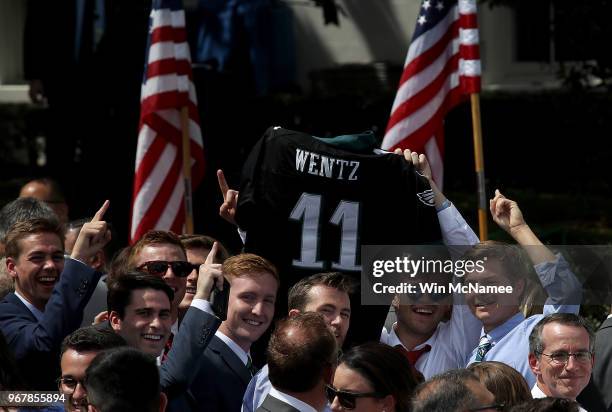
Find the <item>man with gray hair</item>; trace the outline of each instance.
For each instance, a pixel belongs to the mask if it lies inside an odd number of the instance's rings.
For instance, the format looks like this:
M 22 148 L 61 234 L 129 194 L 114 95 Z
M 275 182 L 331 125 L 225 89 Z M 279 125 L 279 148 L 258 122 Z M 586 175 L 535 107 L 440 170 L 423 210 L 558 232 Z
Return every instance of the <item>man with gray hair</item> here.
M 586 387 L 589 382 L 594 362 L 593 352 L 594 342 L 594 335 L 583 318 L 575 314 L 563 313 L 558 313 L 545 316 L 539 321 L 532 331 L 529 338 L 529 364 L 531 369 L 536 377 L 536 383 L 532 390 L 533 398 L 552 397 L 576 400 L 577 395 Z

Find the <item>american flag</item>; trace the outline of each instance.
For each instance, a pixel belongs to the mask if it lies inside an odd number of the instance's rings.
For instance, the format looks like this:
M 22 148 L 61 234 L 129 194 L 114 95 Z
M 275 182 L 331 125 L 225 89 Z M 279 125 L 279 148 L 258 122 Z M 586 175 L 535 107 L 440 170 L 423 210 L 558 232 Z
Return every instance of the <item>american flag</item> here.
M 382 149 L 408 148 L 428 156 L 435 181 L 441 185 L 443 178 L 443 121 L 447 112 L 466 98 L 469 94 L 480 92 L 480 76 L 481 72 L 477 20 L 476 0 L 424 0 L 421 5 L 414 33 L 408 52 L 382 145 Z
M 203 177 L 204 165 L 203 145 L 199 121 L 195 89 L 192 81 L 191 60 L 185 25 L 185 14 L 180 0 L 154 0 L 150 17 L 150 26 L 146 57 L 146 64 L 141 93 L 141 111 L 135 170 L 130 237 L 132 244 L 150 229 L 170 230 L 181 234 L 185 222 L 184 199 L 185 186 L 182 173 L 182 136 L 180 110 L 187 105 L 189 116 L 189 128 L 192 174 L 192 187 L 196 187 Z

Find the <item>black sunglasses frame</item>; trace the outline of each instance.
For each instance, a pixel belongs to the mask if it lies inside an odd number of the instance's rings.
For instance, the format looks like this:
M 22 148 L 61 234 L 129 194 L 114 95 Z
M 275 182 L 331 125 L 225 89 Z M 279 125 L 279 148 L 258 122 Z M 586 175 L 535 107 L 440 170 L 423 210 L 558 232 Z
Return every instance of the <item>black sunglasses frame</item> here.
M 172 261 L 156 260 L 154 261 L 148 261 L 137 267 L 138 270 L 141 270 L 153 275 L 159 276 L 163 276 L 168 269 L 168 267 L 172 267 L 172 270 L 175 276 L 183 278 L 188 276 L 194 269 L 197 270 L 200 265 L 192 264 L 186 261 Z M 152 270 L 151 265 L 158 265 L 162 265 L 161 264 L 165 265 L 164 269 L 159 271 Z M 185 272 L 179 268 L 183 266 L 185 267 Z
M 326 396 L 330 404 L 333 403 L 334 399 L 337 397 L 340 404 L 343 408 L 347 410 L 353 410 L 356 406 L 356 402 L 357 398 L 376 398 L 380 399 L 385 397 L 385 395 L 376 392 L 362 393 L 346 391 L 338 390 L 329 385 L 326 385 Z

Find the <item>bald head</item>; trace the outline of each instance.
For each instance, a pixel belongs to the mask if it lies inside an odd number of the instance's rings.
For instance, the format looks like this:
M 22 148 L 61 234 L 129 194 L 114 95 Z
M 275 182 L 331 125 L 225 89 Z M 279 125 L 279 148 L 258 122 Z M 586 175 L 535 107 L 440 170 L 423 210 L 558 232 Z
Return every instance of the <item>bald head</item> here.
M 19 196 L 20 198 L 29 197 L 37 199 L 45 203 L 52 208 L 57 215 L 61 223 L 64 224 L 68 222 L 68 207 L 60 187 L 56 181 L 48 178 L 42 178 L 33 180 L 27 183 L 21 188 Z
M 273 386 L 282 391 L 299 393 L 308 391 L 324 383 L 326 378 L 331 376 L 331 369 L 337 358 L 337 350 L 336 339 L 319 313 L 309 312 L 280 321 L 271 337 L 268 348 L 268 355 L 269 377 Z

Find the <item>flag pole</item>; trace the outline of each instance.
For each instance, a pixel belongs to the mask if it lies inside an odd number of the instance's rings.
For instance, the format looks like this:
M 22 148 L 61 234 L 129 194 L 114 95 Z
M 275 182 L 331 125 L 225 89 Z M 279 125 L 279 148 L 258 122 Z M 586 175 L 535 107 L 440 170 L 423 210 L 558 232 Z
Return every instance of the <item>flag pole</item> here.
M 185 225 L 185 234 L 194 234 L 193 212 L 192 203 L 191 163 L 190 139 L 189 130 L 189 120 L 188 105 L 181 108 L 182 147 L 183 169 L 184 191 Z
M 475 160 L 475 169 L 477 177 L 478 193 L 478 208 L 479 236 L 480 240 L 484 241 L 488 239 L 487 222 L 487 209 L 485 185 L 484 164 L 484 160 L 482 140 L 480 101 L 478 92 L 470 94 L 471 106 L 474 148 Z

